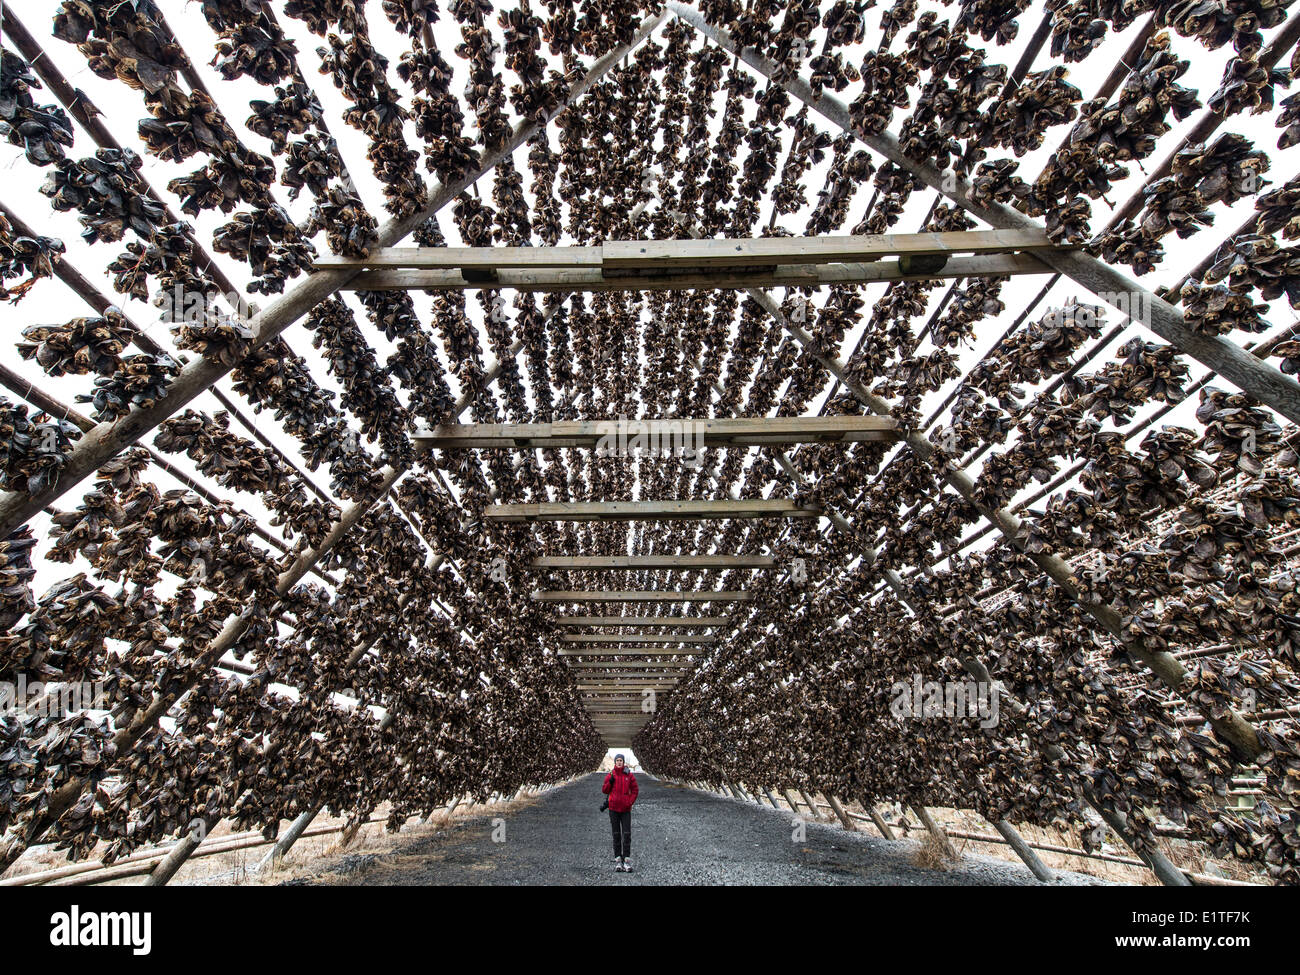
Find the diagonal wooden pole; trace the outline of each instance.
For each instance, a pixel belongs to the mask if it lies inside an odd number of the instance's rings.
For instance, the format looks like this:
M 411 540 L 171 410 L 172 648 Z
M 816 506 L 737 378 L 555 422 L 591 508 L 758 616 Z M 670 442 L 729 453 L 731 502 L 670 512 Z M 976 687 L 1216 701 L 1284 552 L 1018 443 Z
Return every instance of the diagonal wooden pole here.
M 1291 420 L 1300 424 L 1300 384 L 1228 339 L 1197 333 L 1186 323 L 1180 310 L 1116 269 L 1080 251 L 1057 251 L 1039 255 L 1042 261 L 1127 315 L 1136 303 L 1149 310 L 1144 326 Z M 969 184 L 954 173 L 945 173 L 931 165 L 907 156 L 891 132 L 865 133 L 854 129 L 848 106 L 830 94 L 815 95 L 803 77 L 781 78 L 775 65 L 752 48 L 740 49 L 726 32 L 707 23 L 698 10 L 670 1 L 665 7 L 722 48 L 737 57 L 829 121 L 971 213 L 998 229 L 1043 230 L 1034 220 L 1004 204 L 982 205 L 971 198 Z
M 226 365 L 200 358 L 184 367 L 167 389 L 167 395 L 151 407 L 135 409 L 117 421 L 101 423 L 76 443 L 56 484 L 36 494 L 9 492 L 0 495 L 0 538 L 5 537 L 61 495 L 189 403 L 229 371 Z M 666 18 L 666 12 L 646 19 L 631 41 L 616 48 L 595 62 L 586 74 L 570 88 L 564 101 L 546 116 L 519 124 L 503 146 L 485 155 L 477 170 L 452 182 L 432 187 L 422 208 L 410 217 L 388 219 L 378 230 L 372 246 L 392 246 L 418 229 L 423 223 L 526 143 L 566 106 L 587 91 L 628 53 L 650 36 Z M 355 269 L 316 272 L 249 320 L 254 350 L 271 341 L 320 302 L 332 296 L 360 272 Z

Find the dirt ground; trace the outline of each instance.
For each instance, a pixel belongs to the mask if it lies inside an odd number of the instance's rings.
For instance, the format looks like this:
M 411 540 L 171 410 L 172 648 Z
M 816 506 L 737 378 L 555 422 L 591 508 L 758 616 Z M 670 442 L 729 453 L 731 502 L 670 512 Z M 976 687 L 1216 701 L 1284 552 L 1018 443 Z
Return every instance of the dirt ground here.
M 824 822 L 794 825 L 788 812 L 640 777 L 642 792 L 633 811 L 632 874 L 614 872 L 608 816 L 599 811 L 601 773 L 595 773 L 529 801 L 467 817 L 448 828 L 421 835 L 411 834 L 389 851 L 351 854 L 336 859 L 314 876 L 304 869 L 288 880 L 296 884 L 343 886 L 500 885 L 876 885 L 918 886 L 1035 885 L 1039 883 L 1023 865 L 973 853 L 942 869 L 922 867 L 924 846 L 911 840 L 889 841 Z M 1100 882 L 1082 874 L 1061 873 L 1061 886 Z
M 311 829 L 335 828 L 331 831 L 302 837 L 279 868 L 259 874 L 253 872 L 270 847 L 261 845 L 190 860 L 171 883 L 183 885 L 275 885 L 289 883 L 585 883 L 602 872 L 603 859 L 587 857 L 587 850 L 601 853 L 609 842 L 605 817 L 586 808 L 599 805 L 599 777 L 593 775 L 535 796 L 509 802 L 458 805 L 453 815 L 439 810 L 425 826 L 412 819 L 396 834 L 384 831 L 387 810 L 381 807 L 345 849 L 341 844 L 342 821 L 318 816 Z M 532 827 L 524 811 L 551 800 L 559 789 L 573 790 L 555 807 L 560 819 L 550 827 L 572 863 L 581 864 L 571 875 L 508 878 L 510 871 L 501 872 L 503 844 L 482 845 L 494 819 L 504 820 L 508 835 L 516 822 Z M 1153 885 L 1158 883 L 1146 868 L 1038 850 L 1049 868 L 1120 884 Z M 1209 859 L 1189 853 L 1184 844 L 1164 842 L 1165 853 L 1181 868 L 1242 882 L 1265 883 L 1269 880 L 1235 862 Z M 748 880 L 684 865 L 678 879 L 660 873 L 658 883 L 780 883 L 778 864 L 775 860 Z M 1006 845 L 952 836 L 953 846 L 976 862 L 1002 863 L 1024 873 L 1024 867 Z M 993 835 L 993 827 L 975 812 L 932 808 L 930 813 L 948 832 Z M 32 849 L 13 867 L 10 877 L 68 865 L 63 853 L 46 847 Z M 835 846 L 834 836 L 880 840 L 875 828 L 866 820 L 857 822 L 858 835 L 845 833 L 828 809 L 821 810 L 825 823 L 808 823 Z M 913 813 L 883 804 L 880 809 L 900 837 L 920 842 L 926 835 Z M 1028 842 L 1077 848 L 1078 836 L 1024 825 L 1018 829 Z M 673 789 L 743 809 L 754 806 L 656 781 L 641 772 L 640 780 L 667 797 Z M 726 815 L 718 833 L 774 830 L 770 824 L 742 813 L 737 825 Z M 702 806 L 695 800 L 682 809 L 677 825 L 686 830 Z M 833 874 L 783 882 L 844 883 L 844 879 Z M 576 846 L 572 846 L 566 816 L 583 825 Z M 916 883 L 906 871 L 890 881 L 878 869 L 876 882 Z M 1130 850 L 1108 843 L 1101 852 L 1131 859 Z M 894 866 L 907 867 L 916 858 L 919 842 L 905 843 L 909 859 Z M 763 803 L 763 816 L 780 815 L 787 826 L 791 814 L 783 805 L 780 813 Z M 209 844 L 233 835 L 227 823 L 212 832 Z M 137 875 L 107 882 L 113 885 L 139 885 L 144 878 Z M 793 877 L 810 864 L 793 862 L 783 864 Z M 845 803 L 849 812 L 866 813 L 858 804 Z M 667 845 L 660 850 L 665 859 L 672 856 Z M 644 813 L 651 807 L 639 802 L 637 811 Z M 971 878 L 978 883 L 1009 881 Z M 637 829 L 633 840 L 646 837 Z M 701 843 L 710 842 L 707 829 Z

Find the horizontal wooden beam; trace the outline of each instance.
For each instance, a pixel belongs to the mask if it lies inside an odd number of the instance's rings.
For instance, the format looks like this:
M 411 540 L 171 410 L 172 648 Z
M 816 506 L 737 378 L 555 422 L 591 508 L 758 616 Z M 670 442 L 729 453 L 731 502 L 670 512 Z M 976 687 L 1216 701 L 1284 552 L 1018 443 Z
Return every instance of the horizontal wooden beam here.
M 1001 253 L 1017 251 L 1050 251 L 1058 248 L 1044 232 L 984 230 L 978 231 L 885 234 L 852 236 L 839 235 L 737 239 L 680 239 L 603 242 L 601 266 L 605 269 L 638 270 L 677 268 L 825 264 L 877 261 L 884 257 Z
M 656 693 L 662 692 L 666 693 L 677 687 L 677 680 L 674 676 L 672 680 L 641 681 L 640 684 L 617 684 L 609 686 L 594 686 L 594 688 L 585 688 L 585 686 L 578 686 L 578 693 L 590 692 L 590 690 L 610 690 L 617 693 L 628 693 L 628 690 L 635 690 L 639 693 L 643 690 L 652 690 Z
M 687 643 L 710 644 L 717 642 L 717 636 L 708 634 L 674 633 L 649 635 L 639 634 L 566 634 L 561 634 L 561 641 L 565 643 L 594 644 L 678 644 Z
M 682 654 L 671 654 L 672 659 L 662 660 L 564 660 L 564 664 L 572 671 L 611 671 L 598 676 L 609 677 L 635 676 L 639 673 L 650 671 L 687 671 L 695 665 L 686 660 L 681 659 Z
M 603 687 L 591 688 L 578 692 L 583 696 L 594 695 L 598 696 L 631 698 L 644 696 L 646 691 L 668 690 L 671 688 L 658 688 L 629 686 L 627 687 Z
M 552 618 L 559 625 L 564 626 L 641 627 L 648 626 L 707 627 L 723 626 L 729 622 L 729 618 L 724 616 L 674 617 L 630 616 L 592 616 L 560 616 Z
M 388 269 L 360 271 L 340 288 L 347 291 L 472 290 L 486 289 L 544 293 L 694 290 L 735 290 L 784 287 L 818 288 L 904 281 L 1050 274 L 1052 270 L 1033 252 L 950 257 L 938 256 L 907 257 L 895 262 L 784 264 L 748 267 L 665 268 L 661 271 L 590 268 L 509 268 L 481 273 L 449 269 Z
M 635 677 L 641 673 L 668 671 L 686 672 L 690 670 L 692 665 L 675 660 L 668 661 L 629 661 L 607 662 L 566 662 L 570 670 L 602 670 L 611 672 L 608 676 L 618 676 Z
M 784 237 L 607 241 L 597 245 L 537 247 L 374 247 L 366 257 L 338 256 L 319 258 L 314 264 L 316 270 L 335 269 L 368 270 L 412 269 L 458 271 L 468 269 L 473 277 L 508 269 L 555 269 L 600 270 L 606 274 L 672 268 L 705 268 L 874 262 L 886 257 L 1052 251 L 1070 247 L 1054 244 L 1043 231 L 979 230 L 973 231 Z
M 618 663 L 627 662 L 629 657 L 636 658 L 631 662 L 639 662 L 640 657 L 676 657 L 699 656 L 707 652 L 697 648 L 656 648 L 647 649 L 601 648 L 590 650 L 564 650 L 557 653 L 559 657 L 593 660 L 608 657 L 620 657 Z M 606 662 L 604 666 L 616 666 L 615 662 Z
M 708 520 L 763 518 L 818 518 L 822 513 L 819 508 L 800 505 L 791 498 L 764 499 L 612 501 L 578 502 L 509 503 L 489 505 L 483 509 L 483 518 L 486 523 L 545 522 Z
M 749 602 L 754 598 L 752 593 L 732 590 L 708 591 L 686 591 L 648 590 L 639 591 L 561 590 L 548 590 L 533 593 L 533 598 L 539 601 L 564 603 L 577 602 Z
M 777 567 L 777 562 L 774 556 L 748 555 L 646 555 L 634 556 L 622 555 L 618 556 L 544 556 L 533 558 L 530 562 L 530 567 L 543 570 L 655 570 L 664 569 L 697 570 L 723 569 L 732 570 L 755 569 L 767 569 Z
M 658 694 L 667 694 L 674 690 L 677 684 L 676 679 L 670 683 L 651 682 L 635 685 L 630 684 L 623 687 L 601 688 L 591 688 L 578 693 L 599 693 L 607 690 L 613 693 L 632 693 L 641 694 L 646 690 L 650 690 Z
M 516 247 L 398 247 L 374 248 L 364 257 L 342 256 L 319 257 L 314 264 L 315 269 L 339 268 L 380 270 L 397 268 L 449 270 L 469 269 L 473 272 L 493 271 L 505 268 L 539 269 L 556 268 L 600 268 L 602 261 L 601 245 L 586 246 Z
M 893 418 L 869 415 L 815 417 L 811 416 L 789 417 L 580 420 L 536 423 L 479 423 L 445 424 L 412 433 L 412 442 L 425 449 L 528 449 L 552 447 L 600 448 L 619 456 L 654 453 L 667 448 L 688 454 L 702 447 L 749 446 L 786 446 L 810 443 L 863 442 L 895 442 L 905 436 Z

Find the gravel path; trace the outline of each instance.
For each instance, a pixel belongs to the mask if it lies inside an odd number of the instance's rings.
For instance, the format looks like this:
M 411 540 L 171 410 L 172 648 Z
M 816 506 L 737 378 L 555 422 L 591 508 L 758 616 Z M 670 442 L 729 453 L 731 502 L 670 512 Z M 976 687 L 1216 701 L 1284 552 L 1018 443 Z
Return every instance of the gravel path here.
M 951 870 L 930 870 L 913 865 L 914 841 L 891 841 L 809 822 L 803 842 L 792 841 L 791 813 L 660 782 L 645 774 L 638 775 L 640 794 L 633 812 L 632 848 L 635 873 L 614 873 L 608 815 L 599 811 L 601 774 L 594 773 L 523 804 L 502 817 L 476 816 L 435 835 L 420 838 L 382 855 L 346 858 L 324 875 L 294 882 L 358 885 L 784 885 L 1033 885 L 1038 883 L 1023 865 L 970 854 Z M 1096 879 L 1077 874 L 1061 874 L 1061 884 L 1099 883 Z

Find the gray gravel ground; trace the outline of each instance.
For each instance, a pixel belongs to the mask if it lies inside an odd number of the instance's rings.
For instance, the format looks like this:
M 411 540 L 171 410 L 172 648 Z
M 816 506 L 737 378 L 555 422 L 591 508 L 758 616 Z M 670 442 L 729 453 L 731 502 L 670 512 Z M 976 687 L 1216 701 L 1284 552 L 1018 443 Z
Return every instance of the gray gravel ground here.
M 632 851 L 635 873 L 614 873 L 609 816 L 599 811 L 601 774 L 596 773 L 549 792 L 504 817 L 504 842 L 493 842 L 494 816 L 476 816 L 433 836 L 423 837 L 379 856 L 346 858 L 327 874 L 304 882 L 365 886 L 390 885 L 905 885 L 911 886 L 1038 885 L 1023 865 L 969 854 L 950 870 L 929 870 L 912 863 L 917 844 L 846 832 L 837 826 L 807 823 L 804 842 L 793 842 L 790 812 L 664 784 L 645 774 L 639 775 L 640 795 L 633 811 Z M 1079 874 L 1060 874 L 1061 885 L 1101 883 Z

